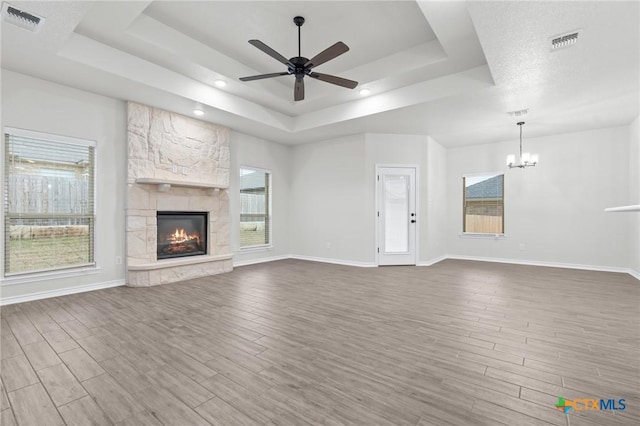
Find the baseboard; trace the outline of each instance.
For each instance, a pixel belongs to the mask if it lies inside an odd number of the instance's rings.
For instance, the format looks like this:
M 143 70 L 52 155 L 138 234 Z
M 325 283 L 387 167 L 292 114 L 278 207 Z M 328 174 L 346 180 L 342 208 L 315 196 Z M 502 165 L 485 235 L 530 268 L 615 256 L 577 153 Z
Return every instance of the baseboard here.
M 446 259 L 466 260 L 487 262 L 513 264 L 521 265 L 536 266 L 582 270 L 598 271 L 603 272 L 626 273 L 631 275 L 635 278 L 640 280 L 638 273 L 628 268 L 603 266 L 598 266 L 579 264 L 558 263 L 554 262 L 511 259 L 482 257 L 458 255 L 446 255 Z
M 453 255 L 445 255 L 423 262 L 419 262 L 416 266 L 430 266 L 447 259 L 465 260 L 547 267 L 586 270 L 608 272 L 627 273 L 640 282 L 640 273 L 630 268 L 609 267 L 536 261 L 469 256 Z M 45 291 L 16 296 L 0 297 L 0 306 L 1 306 L 73 294 L 126 285 L 125 279 L 106 282 Z M 265 258 L 247 260 L 234 263 L 234 267 L 290 259 L 294 259 L 359 267 L 377 267 L 376 263 L 347 261 L 344 260 L 297 255 L 284 255 Z
M 283 255 L 279 256 L 276 256 L 260 258 L 253 259 L 241 260 L 236 261 L 234 257 L 233 268 L 238 267 L 245 266 L 262 263 L 283 260 L 289 259 L 292 257 L 289 255 Z
M 117 280 L 106 282 L 78 286 L 33 293 L 31 293 L 24 295 L 5 297 L 0 297 L 0 306 L 37 300 L 61 296 L 79 293 L 96 290 L 114 287 L 122 286 L 126 283 L 124 279 L 120 280 Z
M 234 267 L 246 266 L 249 265 L 274 261 L 289 259 L 293 259 L 317 262 L 359 267 L 378 267 L 375 263 L 351 261 L 339 259 L 327 258 L 299 255 L 284 255 L 280 256 L 268 257 L 235 262 L 234 263 Z
M 595 271 L 621 273 L 626 273 L 640 281 L 640 273 L 629 268 L 598 266 L 550 262 L 499 258 L 456 255 L 444 255 L 425 261 L 418 262 L 415 266 L 431 266 L 444 260 L 449 259 L 477 261 L 535 266 Z M 377 267 L 378 265 L 374 263 L 351 261 L 329 258 L 324 258 L 300 255 L 285 255 L 241 261 L 234 263 L 235 267 L 288 259 L 293 259 L 349 266 L 362 267 Z
M 416 264 L 416 266 L 431 266 L 442 261 L 447 259 L 447 256 L 443 255 L 426 261 L 421 261 Z
M 375 263 L 365 262 L 351 261 L 339 259 L 327 258 L 322 258 L 309 256 L 297 255 L 290 255 L 289 258 L 293 259 L 310 261 L 326 263 L 343 265 L 347 266 L 364 267 L 376 267 L 379 266 Z

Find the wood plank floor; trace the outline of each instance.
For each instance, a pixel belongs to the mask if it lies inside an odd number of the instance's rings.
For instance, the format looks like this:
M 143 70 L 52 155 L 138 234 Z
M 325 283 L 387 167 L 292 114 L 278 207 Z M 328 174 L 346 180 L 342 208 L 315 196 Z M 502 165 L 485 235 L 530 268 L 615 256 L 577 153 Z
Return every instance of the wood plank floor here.
M 241 267 L 228 274 L 150 288 L 120 287 L 4 307 L 1 313 L 1 425 L 344 425 L 640 425 L 640 283 L 628 275 L 620 274 L 449 260 L 430 267 L 359 268 L 291 260 Z M 567 415 L 553 408 L 559 398 L 625 398 L 626 411 L 575 411 Z

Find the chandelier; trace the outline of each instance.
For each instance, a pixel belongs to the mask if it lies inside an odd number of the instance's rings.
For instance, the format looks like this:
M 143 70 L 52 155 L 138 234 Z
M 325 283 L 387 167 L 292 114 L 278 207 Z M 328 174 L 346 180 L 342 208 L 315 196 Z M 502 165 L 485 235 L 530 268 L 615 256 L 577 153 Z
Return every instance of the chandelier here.
M 515 164 L 515 155 L 508 155 L 506 161 L 508 168 L 517 168 L 534 167 L 538 162 L 538 154 L 531 154 L 527 152 L 523 153 L 522 150 L 522 127 L 526 122 L 518 122 L 517 124 L 520 128 L 520 150 L 519 163 Z

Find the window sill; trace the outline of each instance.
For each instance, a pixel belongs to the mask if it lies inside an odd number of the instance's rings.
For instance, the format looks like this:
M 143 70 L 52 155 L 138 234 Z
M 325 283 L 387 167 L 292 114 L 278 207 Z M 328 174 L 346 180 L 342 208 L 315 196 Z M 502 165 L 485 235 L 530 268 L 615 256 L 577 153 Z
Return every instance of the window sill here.
M 27 273 L 18 275 L 14 275 L 0 279 L 0 286 L 8 286 L 48 280 L 69 278 L 73 277 L 96 274 L 101 272 L 101 268 L 93 266 L 76 269 L 72 269 L 68 270 L 51 272 L 31 273 L 32 274 Z
M 459 234 L 460 239 L 461 238 L 476 239 L 490 239 L 501 240 L 506 239 L 506 235 L 504 234 L 494 234 L 474 233 L 463 233 Z
M 239 253 L 257 252 L 264 251 L 269 251 L 273 249 L 273 245 L 262 245 L 260 246 L 241 247 L 239 250 Z

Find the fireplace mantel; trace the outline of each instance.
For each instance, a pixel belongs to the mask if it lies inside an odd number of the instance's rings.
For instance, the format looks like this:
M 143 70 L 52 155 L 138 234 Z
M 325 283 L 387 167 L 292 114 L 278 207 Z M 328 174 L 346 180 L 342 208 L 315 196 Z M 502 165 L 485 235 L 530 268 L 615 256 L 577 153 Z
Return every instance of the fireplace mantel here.
M 197 182 L 181 181 L 151 178 L 136 178 L 135 181 L 138 184 L 157 185 L 158 191 L 165 192 L 169 190 L 172 186 L 177 187 L 208 189 L 218 190 L 223 189 L 228 189 L 228 185 L 210 184 Z

